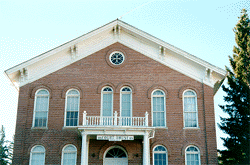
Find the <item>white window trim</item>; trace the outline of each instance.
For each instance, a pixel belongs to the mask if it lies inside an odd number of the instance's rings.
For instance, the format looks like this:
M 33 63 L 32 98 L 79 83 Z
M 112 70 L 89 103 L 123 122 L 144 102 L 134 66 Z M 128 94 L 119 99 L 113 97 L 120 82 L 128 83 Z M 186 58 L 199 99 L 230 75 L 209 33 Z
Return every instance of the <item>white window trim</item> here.
M 197 147 L 193 145 L 190 145 L 186 147 L 185 152 L 185 165 L 187 165 L 187 153 L 187 149 L 190 147 L 194 147 L 199 151 L 197 152 L 188 152 L 189 153 L 194 154 L 198 154 L 199 164 L 200 165 L 201 165 L 200 153 L 200 149 Z
M 65 113 L 64 118 L 64 127 L 71 127 L 69 128 L 74 127 L 80 126 L 79 125 L 79 120 L 80 106 L 80 92 L 76 89 L 72 88 L 70 89 L 66 92 L 65 103 L 65 111 L 64 115 Z M 72 95 L 70 96 L 78 96 L 79 98 L 79 99 L 78 102 L 79 100 L 78 105 L 78 119 L 77 126 L 66 126 L 67 111 L 67 101 L 68 97 L 67 96 L 69 91 L 72 91 L 70 90 L 75 90 L 79 93 L 78 94 Z
M 151 96 L 151 120 L 152 122 L 151 123 L 152 127 L 159 128 L 167 128 L 167 124 L 166 119 L 167 121 L 166 116 L 166 95 L 164 91 L 159 89 L 156 89 L 152 91 Z M 153 126 L 153 97 L 162 97 L 162 95 L 154 95 L 152 94 L 156 91 L 158 91 L 158 90 L 162 92 L 164 95 L 164 110 L 165 122 L 165 126 Z
M 125 86 L 121 88 L 120 93 L 120 117 L 122 117 L 122 94 L 130 94 L 131 95 L 130 104 L 131 112 L 130 113 L 130 117 L 132 117 L 133 112 L 132 114 L 133 110 L 132 107 L 132 90 L 130 87 L 126 86 Z M 125 91 L 121 91 L 125 88 L 129 88 L 131 91 L 129 92 Z
M 128 158 L 128 155 L 126 151 L 123 147 L 115 145 L 116 146 L 112 146 L 107 149 L 106 150 L 103 155 L 103 159 L 107 158 L 106 157 L 107 152 L 112 149 L 114 148 L 118 148 L 124 151 L 126 155 L 126 158 Z
M 125 55 L 121 52 L 119 51 L 116 51 L 112 52 L 109 56 L 109 60 L 111 64 L 118 66 L 124 63 L 125 59 Z M 111 56 L 116 53 L 117 53 L 118 53 L 122 55 L 123 56 L 123 60 L 122 63 L 118 64 L 114 64 L 111 60 Z
M 109 86 L 106 86 L 102 88 L 101 93 L 101 114 L 100 112 L 102 118 L 103 116 L 103 94 L 111 93 L 112 97 L 112 102 L 111 107 L 112 105 L 111 110 L 111 116 L 109 117 L 113 117 L 113 88 Z M 110 88 L 112 91 L 111 92 L 109 91 L 103 91 L 106 87 Z
M 166 153 L 166 165 L 168 165 L 168 151 L 166 147 L 162 145 L 156 145 L 153 149 L 153 165 L 155 165 L 154 161 L 155 157 L 154 158 L 154 153 L 163 153 L 163 151 L 154 151 L 156 147 L 161 146 L 165 148 L 166 150 L 165 155 Z
M 184 91 L 182 95 L 183 109 L 183 128 L 186 129 L 199 129 L 198 115 L 198 111 L 197 98 L 197 94 L 194 90 L 188 89 Z M 185 127 L 185 114 L 184 109 L 185 111 L 184 104 L 184 97 L 195 97 L 196 107 L 196 112 L 192 112 L 195 113 L 196 113 L 196 121 L 197 121 L 196 125 L 198 126 L 194 127 Z M 184 93 L 189 91 L 194 92 L 195 96 L 184 96 Z
M 32 159 L 32 154 L 35 153 L 44 153 L 44 165 L 45 163 L 46 149 L 45 150 L 44 146 L 40 145 L 37 145 L 33 146 L 30 152 L 30 156 L 29 165 L 31 165 Z M 40 146 L 44 148 L 44 152 L 33 152 L 32 150 L 36 147 L 37 147 Z
M 35 129 L 33 128 L 38 129 L 43 129 L 48 127 L 48 121 L 49 107 L 50 96 L 50 92 L 46 89 L 42 88 L 43 89 L 38 89 L 35 94 L 35 99 L 34 103 L 33 116 L 32 129 Z M 42 90 L 44 90 L 48 92 L 48 95 L 47 94 L 45 95 L 38 95 L 41 96 L 48 96 L 48 107 L 47 112 L 47 118 L 46 127 L 35 127 L 35 120 L 36 108 L 37 94 L 40 90 L 41 91 Z
M 62 156 L 61 161 L 61 165 L 63 165 L 63 159 L 64 161 L 63 157 L 64 159 L 64 153 L 65 153 L 64 149 L 69 146 L 73 146 L 75 149 L 75 151 L 66 152 L 69 153 L 76 153 L 75 165 L 76 165 L 77 159 L 77 147 L 76 149 L 75 145 L 71 144 L 68 144 L 64 146 L 62 150 Z

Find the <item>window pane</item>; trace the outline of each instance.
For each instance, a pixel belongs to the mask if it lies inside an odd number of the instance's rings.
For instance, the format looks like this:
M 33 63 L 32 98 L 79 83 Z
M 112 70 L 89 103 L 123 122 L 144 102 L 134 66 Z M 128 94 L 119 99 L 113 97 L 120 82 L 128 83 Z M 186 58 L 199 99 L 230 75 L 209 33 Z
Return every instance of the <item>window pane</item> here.
M 156 151 L 166 151 L 166 149 L 162 146 L 158 146 L 153 150 Z
M 158 90 L 159 91 L 156 91 L 152 94 L 155 95 L 164 95 L 164 93 L 163 92 Z
M 79 103 L 79 98 L 80 100 L 79 92 L 76 90 L 70 90 L 67 94 L 66 117 L 66 126 L 77 126 L 78 124 L 78 119 Z
M 166 165 L 167 163 L 167 154 L 165 153 L 154 153 L 154 165 Z
M 71 90 L 66 94 L 69 95 L 79 95 L 79 92 L 76 90 Z
M 79 96 L 68 96 L 67 99 L 67 111 L 78 111 L 79 105 L 78 106 L 79 102 Z
M 184 94 L 184 96 L 195 96 L 195 93 L 192 91 L 186 91 Z
M 122 117 L 130 117 L 131 115 L 131 94 L 122 94 L 122 106 L 121 104 L 122 110 L 122 115 L 121 113 Z
M 200 165 L 199 151 L 196 147 L 190 146 L 192 147 L 188 147 L 186 150 L 186 158 L 187 164 L 194 165 Z
M 76 148 L 72 145 L 67 146 L 65 149 L 64 147 L 63 154 L 63 165 L 74 165 L 76 164 L 77 152 Z
M 113 90 L 111 88 L 107 87 L 103 89 L 103 91 L 107 91 L 111 92 Z
M 185 97 L 184 100 L 184 111 L 187 112 L 195 112 L 196 110 L 196 106 L 195 97 Z
M 31 150 L 30 157 L 31 155 L 31 159 L 29 160 L 31 160 L 30 164 L 33 165 L 44 165 L 45 163 L 45 148 L 42 146 L 36 146 Z
M 153 118 L 153 126 L 165 126 L 165 119 L 166 121 L 165 114 L 165 105 L 164 101 L 165 103 L 164 93 L 162 91 L 158 90 L 154 92 L 152 98 L 152 102 L 153 106 L 152 104 Z
M 34 126 L 37 127 L 46 127 L 47 123 L 47 112 L 36 112 L 35 115 L 36 113 L 35 118 L 35 122 Z
M 75 112 L 67 112 L 66 115 L 67 115 L 66 118 L 66 126 L 77 126 L 78 124 L 78 112 L 77 111 Z
M 39 95 L 49 95 L 49 92 L 45 90 L 41 90 L 36 94 Z
M 186 97 L 184 96 L 184 123 L 185 121 L 184 126 L 187 127 L 195 127 L 199 126 L 197 124 L 198 121 L 197 120 L 197 112 L 196 101 L 196 97 Z M 195 94 L 191 91 L 187 91 L 193 93 L 194 96 Z M 186 94 L 187 93 L 186 91 L 184 95 Z
M 31 164 L 32 165 L 44 165 L 45 163 L 45 153 L 32 153 Z
M 32 152 L 45 152 L 45 151 L 44 147 L 40 146 L 36 146 L 36 147 L 32 149 Z
M 164 109 L 162 106 L 163 110 L 156 109 L 160 107 L 159 106 L 157 107 L 153 106 L 156 112 L 153 112 L 153 118 L 154 122 L 153 120 L 153 126 L 165 126 L 165 114 L 164 116 L 165 112 L 164 114 Z
M 127 92 L 131 91 L 131 89 L 126 87 L 122 89 L 122 91 L 126 91 Z
M 48 109 L 48 105 L 49 97 L 47 96 L 37 96 L 36 99 L 36 111 L 47 111 Z
M 64 153 L 63 158 L 63 165 L 75 165 L 76 163 L 76 153 Z
M 103 94 L 103 103 L 102 107 L 103 105 L 102 109 L 103 107 L 102 111 L 104 112 L 102 112 L 103 114 L 101 115 L 106 116 L 112 116 L 112 93 L 108 93 L 110 94 Z
M 47 125 L 47 116 L 49 104 L 49 97 L 48 95 L 46 96 L 38 96 L 40 95 L 36 96 L 36 100 L 35 100 L 36 102 L 34 114 L 34 127 L 46 127 Z M 48 94 L 49 93 L 47 92 L 48 91 L 42 90 L 38 92 L 39 94 L 42 93 Z

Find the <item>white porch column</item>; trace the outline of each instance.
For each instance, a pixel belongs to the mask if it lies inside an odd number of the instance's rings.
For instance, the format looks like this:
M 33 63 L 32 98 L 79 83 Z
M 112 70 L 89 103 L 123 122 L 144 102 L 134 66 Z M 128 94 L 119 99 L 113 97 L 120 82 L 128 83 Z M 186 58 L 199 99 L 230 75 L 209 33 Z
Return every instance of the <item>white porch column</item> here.
M 82 144 L 81 159 L 81 165 L 88 165 L 88 147 L 87 143 L 88 145 L 87 140 L 87 134 L 83 131 L 81 132 L 82 138 Z
M 143 142 L 143 165 L 150 165 L 150 154 L 149 139 L 149 132 L 146 131 L 144 135 Z

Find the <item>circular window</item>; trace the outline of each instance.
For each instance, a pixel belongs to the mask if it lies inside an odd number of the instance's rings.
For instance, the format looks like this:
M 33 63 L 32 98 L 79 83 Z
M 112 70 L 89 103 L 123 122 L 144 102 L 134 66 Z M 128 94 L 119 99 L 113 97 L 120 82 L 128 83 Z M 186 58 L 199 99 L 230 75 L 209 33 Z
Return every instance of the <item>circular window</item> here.
M 109 59 L 111 63 L 115 65 L 119 65 L 123 63 L 125 59 L 125 55 L 124 57 L 123 53 L 119 52 L 114 52 L 110 54 Z

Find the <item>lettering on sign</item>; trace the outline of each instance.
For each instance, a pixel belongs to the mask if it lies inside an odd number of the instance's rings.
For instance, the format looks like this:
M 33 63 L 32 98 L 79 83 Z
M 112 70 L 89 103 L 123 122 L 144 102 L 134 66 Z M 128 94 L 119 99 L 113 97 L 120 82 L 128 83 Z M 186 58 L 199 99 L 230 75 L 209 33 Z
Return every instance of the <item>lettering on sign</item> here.
M 97 140 L 104 140 L 115 141 L 130 140 L 134 140 L 134 136 L 126 136 L 112 135 L 97 135 Z

